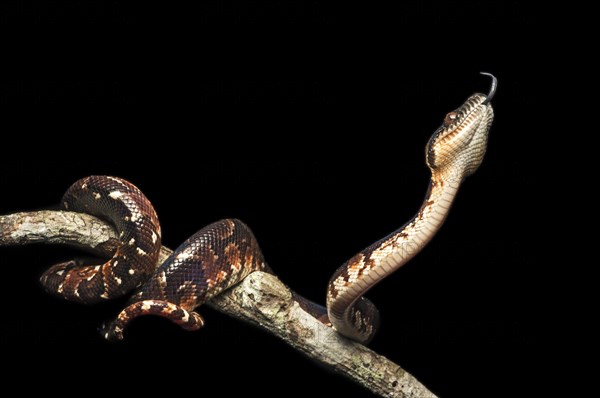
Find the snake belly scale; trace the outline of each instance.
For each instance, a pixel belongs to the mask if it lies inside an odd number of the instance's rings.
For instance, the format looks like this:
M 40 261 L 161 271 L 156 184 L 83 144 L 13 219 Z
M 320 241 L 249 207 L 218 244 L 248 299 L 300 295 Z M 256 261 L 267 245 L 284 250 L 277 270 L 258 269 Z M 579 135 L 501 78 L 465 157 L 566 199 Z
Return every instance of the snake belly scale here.
M 161 231 L 156 213 L 150 202 L 137 187 L 121 178 L 104 176 L 90 176 L 78 181 L 69 188 L 62 199 L 65 210 L 89 213 L 111 222 L 117 231 L 119 244 L 112 258 L 100 265 L 84 265 L 74 260 L 58 264 L 45 271 L 40 280 L 47 291 L 68 300 L 89 304 L 134 292 L 126 307 L 103 331 L 105 338 L 115 340 L 122 339 L 125 326 L 135 317 L 151 314 L 166 317 L 187 330 L 194 330 L 203 326 L 204 321 L 195 309 L 208 300 L 238 283 L 254 271 L 271 271 L 251 230 L 241 221 L 233 219 L 221 220 L 203 228 L 179 246 L 165 262 L 156 266 L 161 245 Z M 474 93 L 462 106 L 446 115 L 441 126 L 431 137 L 426 148 L 426 162 L 431 172 L 429 187 L 421 208 L 411 220 L 397 230 L 358 253 L 336 270 L 327 286 L 326 309 L 295 294 L 295 299 L 312 315 L 346 337 L 367 344 L 376 332 L 379 318 L 377 308 L 363 296 L 368 290 L 413 258 L 433 237 L 443 223 L 464 179 L 476 171 L 483 159 L 493 118 L 493 110 L 490 102 L 496 91 L 496 79 L 492 75 L 492 87 L 487 95 Z

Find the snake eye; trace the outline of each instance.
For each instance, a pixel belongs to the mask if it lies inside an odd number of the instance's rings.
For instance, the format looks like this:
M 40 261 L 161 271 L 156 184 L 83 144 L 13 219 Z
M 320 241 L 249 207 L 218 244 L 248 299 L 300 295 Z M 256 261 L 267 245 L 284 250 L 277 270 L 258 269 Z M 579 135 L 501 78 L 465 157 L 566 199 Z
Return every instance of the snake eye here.
M 454 112 L 449 112 L 445 117 L 443 122 L 445 126 L 448 126 L 455 122 L 458 118 L 459 117 L 458 113 L 453 111 Z

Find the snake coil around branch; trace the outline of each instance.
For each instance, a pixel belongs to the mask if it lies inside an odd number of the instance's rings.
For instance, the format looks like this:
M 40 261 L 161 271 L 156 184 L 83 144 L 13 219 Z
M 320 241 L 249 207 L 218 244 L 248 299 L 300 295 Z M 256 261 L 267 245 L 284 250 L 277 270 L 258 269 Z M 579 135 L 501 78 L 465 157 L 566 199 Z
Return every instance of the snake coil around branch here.
M 362 296 L 372 287 L 405 264 L 424 248 L 444 222 L 462 181 L 477 170 L 483 159 L 493 115 L 490 102 L 497 88 L 494 76 L 489 95 L 473 94 L 462 106 L 446 115 L 442 125 L 431 137 L 426 147 L 426 162 L 431 171 L 430 185 L 420 210 L 409 222 L 352 257 L 333 274 L 328 287 L 326 308 L 305 299 L 289 290 L 273 275 L 251 230 L 239 220 L 229 219 L 216 222 L 200 230 L 165 258 L 158 259 L 169 251 L 161 246 L 161 228 L 152 204 L 136 186 L 118 177 L 90 176 L 77 181 L 67 190 L 62 201 L 65 212 L 27 213 L 1 217 L 0 245 L 30 243 L 38 240 L 85 245 L 112 257 L 102 264 L 85 265 L 73 260 L 55 265 L 45 272 L 40 280 L 48 292 L 70 301 L 91 304 L 134 292 L 125 308 L 102 332 L 107 339 L 120 340 L 129 320 L 142 315 L 164 316 L 187 330 L 197 330 L 205 324 L 196 309 L 204 303 L 213 303 L 235 316 L 266 328 L 309 356 L 315 356 L 314 348 L 319 347 L 318 359 L 336 368 L 373 391 L 386 396 L 411 396 L 405 386 L 416 386 L 421 397 L 430 393 L 397 366 L 369 351 L 358 343 L 367 344 L 377 330 L 379 314 L 375 306 Z M 349 363 L 355 370 L 350 372 L 338 358 L 322 355 L 322 351 L 344 345 L 346 353 L 359 350 L 361 362 L 371 371 L 368 384 L 351 357 Z M 73 221 L 95 224 L 101 232 L 91 239 L 76 228 L 65 228 Z M 381 385 L 372 381 L 374 375 L 383 380 Z M 65 216 L 59 228 L 56 219 Z M 399 386 L 398 395 L 389 391 Z M 405 383 L 399 383 L 399 378 L 407 378 Z M 114 231 L 101 221 L 107 221 Z
M 390 360 L 359 343 L 348 340 L 310 315 L 295 301 L 292 293 L 276 276 L 262 272 L 254 272 L 242 282 L 209 301 L 207 305 L 218 311 L 253 324 L 277 337 L 309 357 L 328 366 L 374 393 L 383 397 L 414 398 L 435 398 L 433 394 L 414 377 Z M 35 211 L 0 216 L 0 246 L 18 246 L 45 243 L 75 246 L 99 255 L 109 256 L 114 252 L 118 244 L 116 232 L 110 224 L 88 214 L 62 211 Z M 172 249 L 162 246 L 158 261 L 160 265 L 172 253 Z

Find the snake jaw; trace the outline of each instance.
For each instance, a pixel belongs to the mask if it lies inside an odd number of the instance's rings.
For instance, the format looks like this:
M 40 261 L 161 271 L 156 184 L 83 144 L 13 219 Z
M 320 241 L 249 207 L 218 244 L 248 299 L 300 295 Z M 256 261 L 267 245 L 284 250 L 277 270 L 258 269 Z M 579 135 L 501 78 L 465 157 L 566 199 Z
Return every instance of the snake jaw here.
M 460 180 L 476 171 L 483 159 L 486 150 L 489 131 L 493 120 L 493 110 L 487 96 L 483 94 L 474 94 L 466 100 L 463 105 L 445 117 L 444 122 L 432 136 L 426 147 L 426 161 L 433 174 L 445 174 L 451 170 L 455 178 Z

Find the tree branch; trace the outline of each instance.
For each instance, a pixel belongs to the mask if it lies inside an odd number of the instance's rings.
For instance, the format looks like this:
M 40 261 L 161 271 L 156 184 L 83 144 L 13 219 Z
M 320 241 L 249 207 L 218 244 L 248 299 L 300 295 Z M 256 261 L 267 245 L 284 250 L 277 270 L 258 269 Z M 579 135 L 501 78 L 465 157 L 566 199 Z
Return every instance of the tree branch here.
M 274 275 L 256 271 L 239 284 L 220 295 L 207 304 L 219 311 L 251 323 L 273 334 L 309 357 L 324 363 L 378 395 L 386 397 L 416 398 L 435 397 L 426 387 L 396 364 L 358 343 L 346 339 L 304 311 L 294 299 L 290 290 Z M 118 242 L 113 228 L 108 224 L 90 215 L 61 211 L 39 211 L 0 216 L 0 246 L 21 245 L 36 243 L 68 244 L 104 255 L 112 255 Z M 163 262 L 172 251 L 163 245 L 159 262 Z

